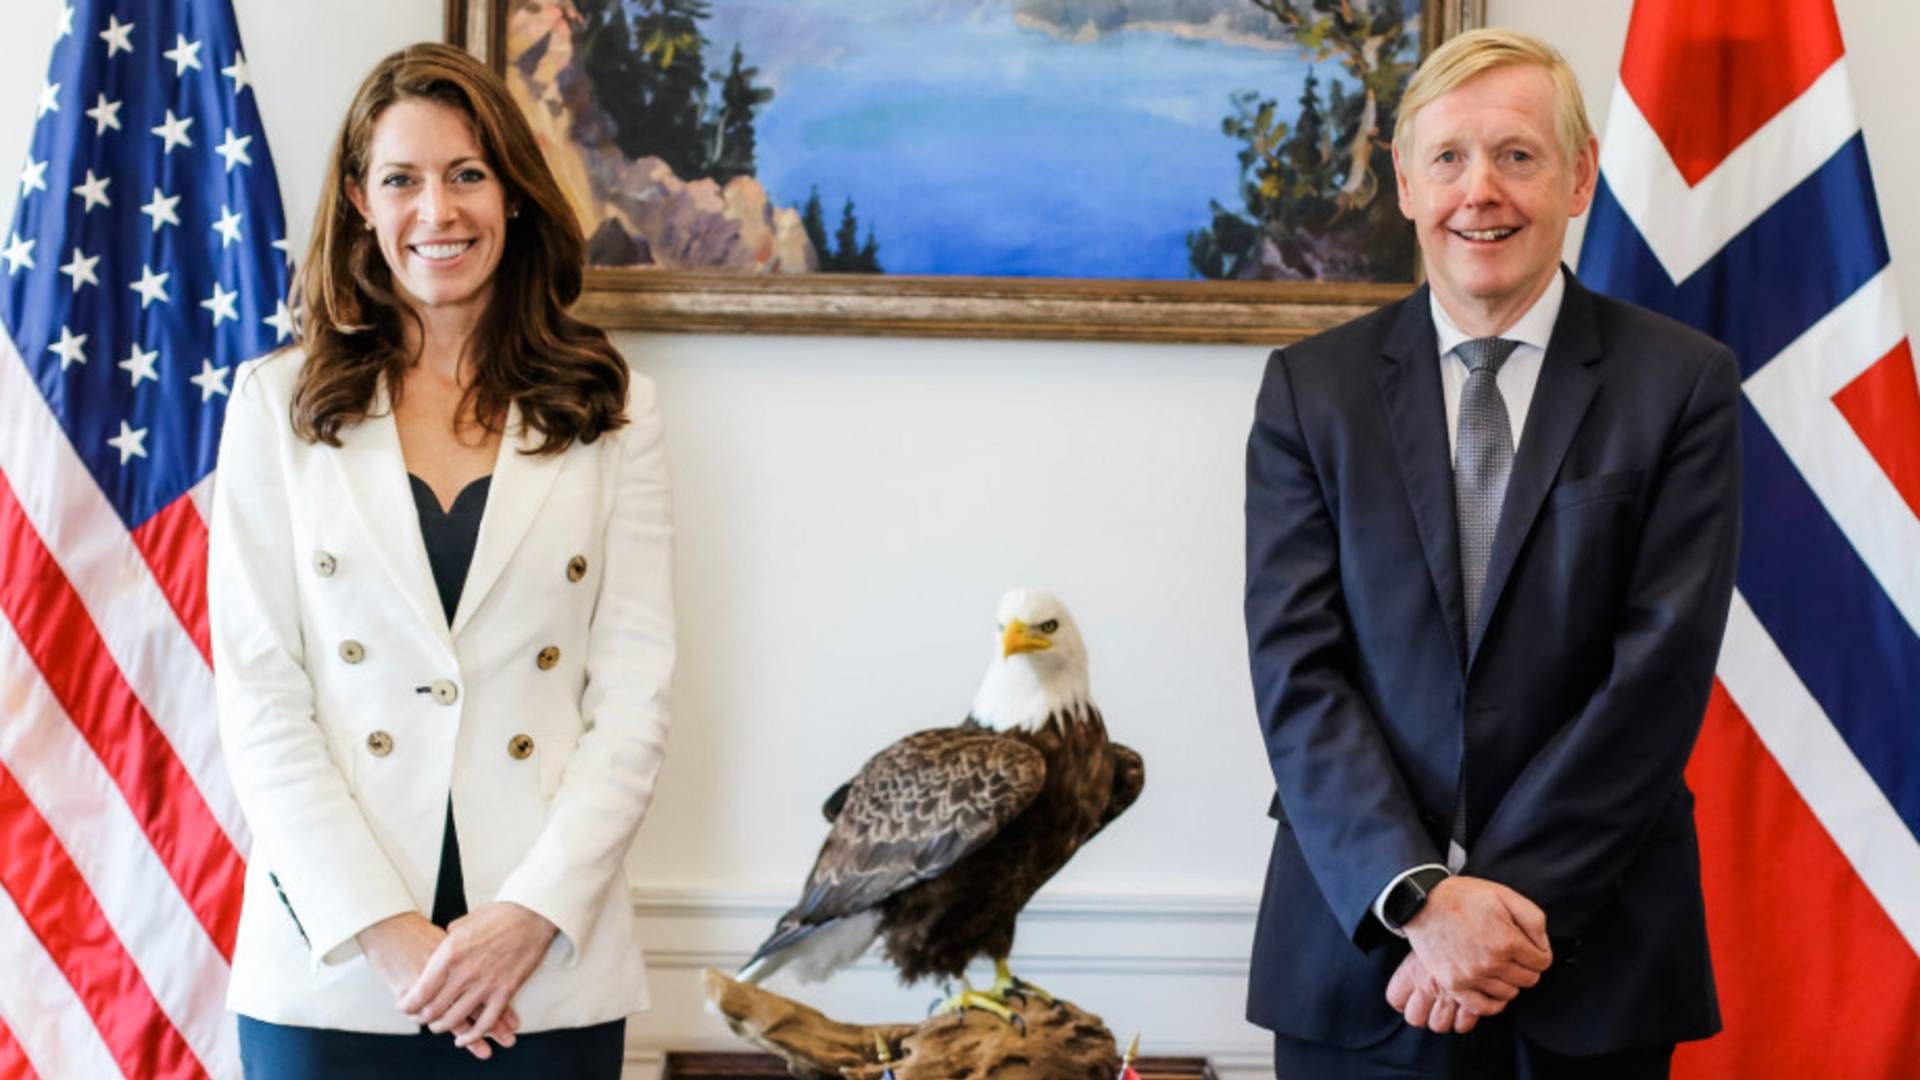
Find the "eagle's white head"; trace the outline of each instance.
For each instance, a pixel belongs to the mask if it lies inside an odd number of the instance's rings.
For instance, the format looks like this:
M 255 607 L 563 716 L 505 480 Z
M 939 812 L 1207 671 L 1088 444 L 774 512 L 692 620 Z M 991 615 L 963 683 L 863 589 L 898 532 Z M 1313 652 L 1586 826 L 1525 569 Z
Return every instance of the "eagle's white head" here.
M 997 608 L 994 653 L 973 705 L 971 715 L 983 724 L 1002 730 L 1014 727 L 1037 729 L 1050 714 L 1075 711 L 1091 705 L 1086 649 L 1077 624 L 1064 604 L 1050 593 L 1017 587 L 1005 593 Z

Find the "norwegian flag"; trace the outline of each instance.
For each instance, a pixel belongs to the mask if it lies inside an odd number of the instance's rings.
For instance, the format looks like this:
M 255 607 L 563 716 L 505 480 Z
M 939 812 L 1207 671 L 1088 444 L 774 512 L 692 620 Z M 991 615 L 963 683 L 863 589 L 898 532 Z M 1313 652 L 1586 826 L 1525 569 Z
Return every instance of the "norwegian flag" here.
M 218 747 L 205 606 L 207 500 L 234 367 L 291 337 L 283 213 L 251 82 L 229 0 L 82 0 L 63 10 L 9 229 L 0 239 L 0 732 L 0 1077 L 238 1077 L 235 1024 L 223 1005 L 249 837 Z
M 1920 1055 L 1920 665 L 1920 387 L 1900 314 L 1862 135 L 1853 110 L 1844 49 L 1831 0 L 1638 0 L 1602 146 L 1602 177 L 1582 251 L 1581 276 L 1591 286 L 1682 319 L 1733 346 L 1743 367 L 1744 522 L 1737 587 L 1706 723 L 1687 776 L 1696 794 L 1709 925 L 1726 1029 L 1720 1038 L 1682 1048 L 1677 1076 L 1766 1078 L 1911 1076 Z

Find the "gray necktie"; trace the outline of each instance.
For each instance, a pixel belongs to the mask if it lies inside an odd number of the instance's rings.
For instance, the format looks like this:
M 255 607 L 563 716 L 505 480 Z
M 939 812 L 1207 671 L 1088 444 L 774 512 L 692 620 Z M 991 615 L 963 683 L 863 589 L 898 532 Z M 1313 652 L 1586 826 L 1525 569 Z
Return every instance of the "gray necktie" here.
M 1461 343 L 1456 349 L 1470 370 L 1461 398 L 1454 478 L 1460 545 L 1460 560 L 1466 616 L 1466 640 L 1470 642 L 1478 622 L 1489 557 L 1513 461 L 1514 448 L 1509 415 L 1496 381 L 1498 370 L 1520 343 L 1502 338 L 1480 338 Z M 1450 852 L 1450 869 L 1464 857 L 1467 819 L 1465 734 L 1464 729 L 1452 833 L 1458 852 Z
M 1503 338 L 1482 338 L 1462 342 L 1456 349 L 1470 370 L 1460 402 L 1454 478 L 1467 637 L 1470 642 L 1478 620 L 1491 549 L 1514 457 L 1514 443 L 1507 409 L 1496 382 L 1498 370 L 1520 343 Z

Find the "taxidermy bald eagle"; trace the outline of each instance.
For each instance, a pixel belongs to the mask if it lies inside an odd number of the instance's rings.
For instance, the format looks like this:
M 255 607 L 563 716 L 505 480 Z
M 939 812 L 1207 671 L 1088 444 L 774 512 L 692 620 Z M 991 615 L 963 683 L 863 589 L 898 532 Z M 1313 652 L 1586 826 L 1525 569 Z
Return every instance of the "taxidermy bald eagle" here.
M 832 825 L 798 901 L 741 972 L 753 984 L 790 965 L 803 980 L 819 980 L 860 957 L 877 937 L 905 984 L 936 975 L 960 980 L 965 989 L 944 1004 L 945 1008 L 979 1007 L 1006 1017 L 1005 995 L 1021 984 L 1007 968 L 1017 917 L 1028 901 L 1084 844 L 1136 800 L 1145 780 L 1140 755 L 1110 740 L 1090 695 L 1085 647 L 1073 618 L 1061 602 L 1046 593 L 1016 588 L 999 604 L 994 655 L 967 719 L 957 726 L 917 732 L 880 751 L 823 808 Z M 995 961 L 996 982 L 983 992 L 966 985 L 963 969 L 980 955 Z

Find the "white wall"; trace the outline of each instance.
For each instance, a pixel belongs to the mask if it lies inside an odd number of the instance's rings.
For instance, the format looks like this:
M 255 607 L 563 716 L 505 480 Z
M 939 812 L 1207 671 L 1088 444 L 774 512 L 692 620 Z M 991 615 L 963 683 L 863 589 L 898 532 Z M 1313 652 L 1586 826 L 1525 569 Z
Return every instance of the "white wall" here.
M 1122 1033 L 1144 1027 L 1152 1052 L 1223 1051 L 1231 1073 L 1259 1074 L 1266 1039 L 1239 1020 L 1246 945 L 1271 828 L 1262 815 L 1270 786 L 1253 720 L 1239 619 L 1241 452 L 1263 348 L 623 335 L 626 355 L 661 382 L 678 482 L 683 657 L 674 739 L 657 800 L 633 856 L 633 883 L 655 961 L 655 1012 L 634 1026 L 635 1047 L 727 1044 L 692 996 L 698 966 L 736 963 L 798 886 L 824 829 L 813 808 L 875 748 L 910 729 L 959 719 L 987 658 L 994 601 L 1006 585 L 1033 583 L 1057 588 L 1080 616 L 1092 653 L 1094 686 L 1116 736 L 1144 752 L 1151 778 L 1141 803 L 1046 890 L 1020 940 L 1030 974 L 1105 1014 Z M 305 233 L 327 144 L 358 78 L 385 51 L 441 32 L 436 0 L 339 0 L 324 5 L 238 0 L 239 17 L 294 236 Z M 1920 52 L 1920 21 L 1908 0 L 1837 0 L 1897 271 L 1913 311 L 1920 292 L 1920 133 L 1901 113 L 1915 85 L 1907 67 Z M 1627 23 L 1629 0 L 1491 0 L 1490 20 L 1546 35 L 1573 60 L 1601 130 Z M 13 5 L 0 60 L 0 221 L 11 220 L 13 163 L 22 160 L 59 5 L 55 0 Z M 897 991 L 872 963 L 809 1000 L 866 1018 L 912 1016 L 932 991 Z

